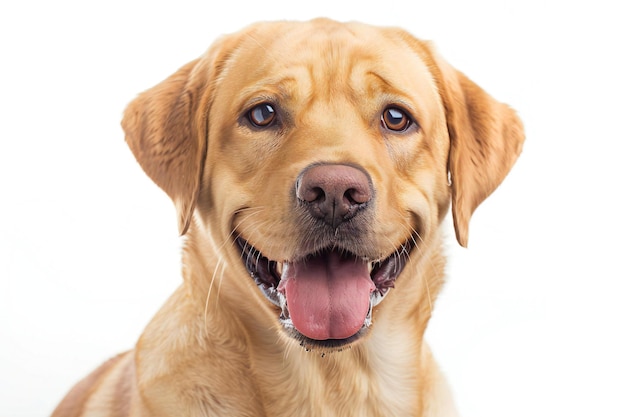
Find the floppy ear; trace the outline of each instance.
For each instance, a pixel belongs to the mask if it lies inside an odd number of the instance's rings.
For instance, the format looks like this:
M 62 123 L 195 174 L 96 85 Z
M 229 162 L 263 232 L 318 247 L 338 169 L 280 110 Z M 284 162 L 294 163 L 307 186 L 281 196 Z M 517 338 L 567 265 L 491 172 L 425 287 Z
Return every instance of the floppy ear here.
M 121 124 L 126 135 L 126 141 L 145 172 L 156 184 L 166 192 L 173 201 L 177 210 L 179 234 L 184 235 L 188 230 L 199 194 L 208 144 L 209 109 L 222 72 L 226 70 L 227 64 L 231 56 L 237 49 L 243 37 L 255 27 L 251 26 L 241 32 L 224 36 L 215 41 L 203 56 L 187 64 L 161 83 L 142 93 L 128 105 Z
M 203 56 L 187 64 L 161 83 L 142 93 L 128 105 L 121 124 L 126 135 L 126 141 L 140 165 L 149 177 L 170 196 L 176 207 L 178 218 L 178 227 L 180 235 L 184 235 L 188 230 L 199 194 L 208 143 L 208 133 L 209 111 L 217 80 L 224 69 L 231 53 L 237 48 L 241 35 L 232 34 L 218 39 Z
M 452 190 L 452 211 L 457 241 L 463 246 L 467 247 L 469 222 L 474 210 L 500 185 L 521 152 L 524 136 L 522 123 L 514 111 L 506 105 L 495 100 L 463 74 L 453 68 L 445 61 L 433 54 L 440 78 L 439 87 L 446 113 L 447 124 L 451 143 L 448 163 Z
M 206 149 L 206 116 L 198 110 L 203 93 L 206 88 L 206 73 L 200 70 L 200 59 L 187 64 L 167 79 L 154 87 L 140 94 L 126 109 L 121 123 L 126 135 L 126 141 L 140 165 L 149 177 L 168 194 L 173 201 L 177 210 L 179 231 L 182 236 L 187 231 L 196 202 Z

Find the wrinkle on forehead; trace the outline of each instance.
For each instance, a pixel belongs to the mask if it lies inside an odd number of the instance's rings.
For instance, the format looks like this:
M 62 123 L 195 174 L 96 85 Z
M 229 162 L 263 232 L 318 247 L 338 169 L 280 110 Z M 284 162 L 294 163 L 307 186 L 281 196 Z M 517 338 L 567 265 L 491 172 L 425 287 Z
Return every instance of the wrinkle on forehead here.
M 249 102 L 255 95 L 273 97 L 281 101 L 299 102 L 307 108 L 315 102 L 331 103 L 346 100 L 355 106 L 363 106 L 368 99 L 368 105 L 375 105 L 371 100 L 406 103 L 414 110 L 421 113 L 421 103 L 439 102 L 436 84 L 426 61 L 413 49 L 409 47 L 403 38 L 404 34 L 396 30 L 374 30 L 364 24 L 345 25 L 330 21 L 317 20 L 305 25 L 286 22 L 273 26 L 269 32 L 263 23 L 252 27 L 244 33 L 238 48 L 230 57 L 233 61 L 230 70 L 237 71 L 237 86 L 233 85 L 229 89 L 239 106 Z
M 374 56 L 367 51 L 367 47 L 349 31 L 343 29 L 316 31 L 306 30 L 296 27 L 295 33 L 287 32 L 276 38 L 255 39 L 255 45 L 263 45 L 262 55 L 257 58 L 258 63 L 257 72 L 261 79 L 256 80 L 258 84 L 273 85 L 277 86 L 282 82 L 274 79 L 279 75 L 289 74 L 298 80 L 298 88 L 307 90 L 307 96 L 315 92 L 315 97 L 329 99 L 339 92 L 345 92 L 350 85 L 356 67 L 360 67 L 367 62 L 376 60 Z M 257 54 L 259 51 L 250 51 Z

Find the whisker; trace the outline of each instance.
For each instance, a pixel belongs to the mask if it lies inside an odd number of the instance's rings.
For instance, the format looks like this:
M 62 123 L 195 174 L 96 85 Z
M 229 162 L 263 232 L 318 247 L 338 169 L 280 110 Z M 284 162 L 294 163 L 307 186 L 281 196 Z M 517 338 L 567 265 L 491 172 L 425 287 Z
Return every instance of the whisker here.
M 411 241 L 418 252 L 424 254 L 425 243 L 419 232 L 411 225 L 407 225 L 403 224 L 402 227 L 407 231 Z M 430 284 L 427 278 L 427 274 L 424 273 L 424 268 L 419 263 L 416 265 L 419 269 L 418 273 L 423 281 L 423 283 L 426 290 L 426 295 L 430 314 L 432 314 L 433 308 L 432 294 L 431 293 Z M 409 256 L 409 252 L 406 247 L 403 246 L 403 253 L 406 258 L 407 262 L 413 262 L 413 259 Z M 436 269 L 432 259 L 426 257 L 427 261 L 433 269 Z
M 428 279 L 426 278 L 426 274 L 422 273 L 421 274 L 425 286 L 429 309 L 429 314 L 432 314 L 433 310 L 433 306 L 432 295 L 430 289 L 430 285 Z M 411 226 L 413 233 L 411 234 L 414 244 L 418 251 L 423 253 L 422 245 L 418 244 L 415 240 L 414 236 L 423 244 L 425 243 L 420 234 Z M 427 258 L 428 261 L 433 269 L 435 269 L 434 263 L 431 258 Z
M 225 262 L 221 262 L 221 270 L 220 277 L 218 285 L 218 288 L 216 300 L 216 307 L 219 302 L 221 291 L 223 281 L 226 265 L 226 263 Z
M 258 269 L 259 259 L 260 261 L 261 256 L 262 256 L 260 251 L 257 250 L 256 253 L 257 251 L 255 262 L 255 268 Z
M 204 316 L 205 331 L 208 338 L 208 308 L 213 286 L 218 270 L 223 262 L 221 258 L 219 258 L 216 265 L 210 282 L 209 287 L 207 294 L 205 303 Z M 224 271 L 222 267 L 222 276 Z M 219 299 L 219 294 L 218 297 Z
M 250 216 L 256 215 L 262 213 L 266 208 L 262 206 L 258 206 L 260 207 L 255 207 L 243 208 L 236 211 L 237 213 L 250 212 L 246 214 L 246 218 Z M 224 248 L 224 246 L 228 244 L 232 244 L 235 239 L 231 239 L 236 232 L 236 228 L 233 228 L 230 232 L 226 239 L 222 243 L 218 249 L 218 251 Z M 241 232 L 235 237 L 237 238 L 241 237 Z

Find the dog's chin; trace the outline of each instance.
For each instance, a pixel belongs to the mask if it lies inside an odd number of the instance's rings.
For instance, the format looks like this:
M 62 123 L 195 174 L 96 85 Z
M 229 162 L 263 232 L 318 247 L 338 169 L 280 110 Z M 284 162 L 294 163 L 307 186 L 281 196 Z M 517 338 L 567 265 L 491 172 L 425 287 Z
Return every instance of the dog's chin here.
M 244 265 L 263 295 L 274 305 L 278 320 L 281 324 L 285 334 L 308 350 L 315 350 L 324 353 L 345 349 L 367 335 L 372 324 L 373 309 L 385 299 L 408 261 L 416 241 L 414 236 L 410 236 L 406 241 L 384 259 L 371 260 L 366 256 L 353 254 L 341 248 L 332 247 L 306 255 L 294 260 L 281 262 L 269 259 L 243 237 L 238 237 L 236 241 Z M 316 303 L 323 307 L 317 308 Z
M 356 343 L 366 337 L 370 330 L 369 325 L 364 325 L 353 335 L 349 337 L 340 339 L 333 339 L 319 340 L 310 338 L 305 336 L 293 327 L 293 324 L 288 324 L 281 320 L 281 324 L 283 325 L 283 333 L 291 340 L 295 341 L 300 346 L 308 352 L 315 352 L 319 353 L 323 356 L 328 353 L 339 352 L 352 347 Z

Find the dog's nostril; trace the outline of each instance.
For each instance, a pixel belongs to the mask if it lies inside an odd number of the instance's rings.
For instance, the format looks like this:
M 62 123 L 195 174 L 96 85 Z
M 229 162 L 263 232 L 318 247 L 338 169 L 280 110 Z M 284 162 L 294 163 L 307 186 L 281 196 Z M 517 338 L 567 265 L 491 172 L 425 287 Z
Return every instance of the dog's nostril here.
M 349 203 L 354 205 L 367 203 L 371 198 L 370 192 L 364 192 L 361 190 L 354 188 L 350 188 L 345 192 L 344 197 Z
M 310 187 L 303 189 L 301 194 L 297 197 L 308 203 L 317 202 L 321 203 L 326 199 L 326 195 L 323 189 L 319 187 Z

